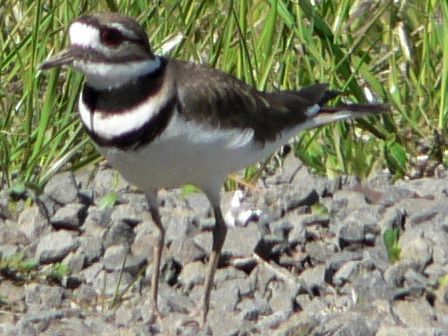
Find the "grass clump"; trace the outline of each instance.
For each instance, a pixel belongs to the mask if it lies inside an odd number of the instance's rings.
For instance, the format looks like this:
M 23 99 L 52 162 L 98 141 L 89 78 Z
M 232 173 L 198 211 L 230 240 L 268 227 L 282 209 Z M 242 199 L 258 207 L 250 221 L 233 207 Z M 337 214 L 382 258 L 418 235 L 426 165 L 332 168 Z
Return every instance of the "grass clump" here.
M 35 259 L 31 259 L 26 257 L 24 253 L 16 253 L 9 256 L 4 256 L 0 255 L 0 275 L 5 278 L 11 279 L 15 281 L 24 281 L 32 279 L 36 277 L 39 264 Z
M 391 229 L 392 228 L 385 230 L 384 234 L 383 235 L 383 239 L 388 257 L 389 261 L 392 263 L 399 261 L 401 252 L 401 248 L 399 244 L 399 229 L 395 228 Z
M 332 176 L 344 173 L 366 177 L 385 166 L 398 178 L 412 175 L 415 158 L 424 156 L 437 164 L 447 164 L 448 82 L 448 6 L 445 1 L 371 1 L 353 0 L 313 2 L 309 0 L 185 1 L 169 0 L 157 3 L 145 1 L 103 1 L 63 0 L 55 2 L 5 0 L 0 10 L 0 71 L 2 86 L 0 93 L 0 182 L 8 186 L 23 185 L 39 190 L 54 173 L 61 169 L 76 169 L 98 161 L 99 157 L 83 130 L 75 112 L 83 77 L 71 71 L 54 70 L 44 75 L 37 67 L 47 56 L 60 50 L 67 44 L 65 30 L 73 19 L 86 12 L 117 10 L 137 18 L 145 27 L 154 50 L 175 57 L 205 63 L 231 73 L 261 90 L 294 89 L 318 82 L 328 82 L 332 88 L 345 91 L 344 100 L 354 102 L 373 100 L 388 102 L 395 113 L 353 122 L 345 122 L 303 133 L 297 137 L 294 153 L 316 172 Z M 247 181 L 258 174 L 252 167 L 246 173 Z

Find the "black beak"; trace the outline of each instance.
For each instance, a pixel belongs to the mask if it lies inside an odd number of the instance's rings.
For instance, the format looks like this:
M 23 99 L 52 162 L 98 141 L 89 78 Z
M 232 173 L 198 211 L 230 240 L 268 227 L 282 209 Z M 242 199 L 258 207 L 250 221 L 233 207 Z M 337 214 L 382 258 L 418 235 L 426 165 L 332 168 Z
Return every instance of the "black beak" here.
M 74 62 L 74 57 L 71 49 L 69 48 L 60 52 L 44 61 L 39 67 L 42 70 L 47 70 L 54 67 L 57 67 L 65 65 L 70 65 Z

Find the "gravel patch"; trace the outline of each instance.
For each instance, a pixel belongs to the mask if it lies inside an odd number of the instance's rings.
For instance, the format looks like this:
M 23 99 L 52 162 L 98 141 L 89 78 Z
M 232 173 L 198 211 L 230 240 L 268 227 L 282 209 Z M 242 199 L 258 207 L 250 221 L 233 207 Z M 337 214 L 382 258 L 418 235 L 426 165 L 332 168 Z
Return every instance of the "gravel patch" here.
M 448 335 L 448 177 L 430 178 L 393 183 L 389 175 L 384 172 L 363 183 L 352 177 L 341 177 L 332 181 L 312 174 L 290 155 L 276 174 L 260 180 L 253 193 L 223 192 L 223 211 L 236 227 L 230 228 L 215 279 L 207 328 L 201 331 L 191 319 L 199 308 L 211 245 L 212 209 L 203 194 L 183 195 L 180 190 L 160 191 L 161 216 L 167 230 L 159 292 L 159 307 L 164 319 L 154 323 L 149 317 L 152 250 L 156 233 L 143 195 L 117 177 L 116 172 L 106 167 L 97 168 L 90 180 L 91 171 L 61 173 L 50 179 L 42 194 L 33 197 L 34 202 L 12 199 L 5 190 L 1 190 L 0 249 L 2 260 L 11 264 L 0 269 L 0 335 L 251 335 Z M 389 261 L 382 234 L 391 229 L 398 230 L 399 259 L 393 263 Z M 100 208 L 101 197 L 112 191 L 119 191 L 119 200 L 112 209 Z M 17 270 L 12 258 L 36 261 L 31 271 Z

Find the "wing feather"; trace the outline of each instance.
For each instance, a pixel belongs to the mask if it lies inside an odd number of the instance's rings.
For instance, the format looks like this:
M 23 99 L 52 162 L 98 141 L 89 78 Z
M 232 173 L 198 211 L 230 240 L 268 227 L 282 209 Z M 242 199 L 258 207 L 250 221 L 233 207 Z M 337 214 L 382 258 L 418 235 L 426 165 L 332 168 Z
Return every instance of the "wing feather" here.
M 258 91 L 240 80 L 223 72 L 192 63 L 171 59 L 169 61 L 176 79 L 178 96 L 182 114 L 188 119 L 201 123 L 207 123 L 220 128 L 238 128 L 244 130 L 249 128 L 254 130 L 254 138 L 262 142 L 275 139 L 278 134 L 286 128 L 292 127 L 298 123 L 306 121 L 308 117 L 305 113 L 321 99 L 326 89 L 325 85 L 320 86 L 309 95 L 310 99 L 306 98 L 306 93 L 288 91 L 267 93 Z

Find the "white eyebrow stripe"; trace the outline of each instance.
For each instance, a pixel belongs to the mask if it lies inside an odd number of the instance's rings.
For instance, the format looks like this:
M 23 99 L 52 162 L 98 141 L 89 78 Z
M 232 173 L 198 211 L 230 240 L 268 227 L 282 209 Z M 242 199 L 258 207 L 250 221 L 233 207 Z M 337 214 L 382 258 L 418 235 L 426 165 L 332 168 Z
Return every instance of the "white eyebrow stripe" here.
M 110 53 L 110 49 L 101 42 L 100 37 L 100 28 L 85 23 L 79 22 L 74 22 L 69 29 L 69 33 L 71 45 L 73 45 L 85 48 L 91 48 L 95 50 L 99 51 L 105 55 L 107 55 Z M 112 25 L 109 27 L 117 29 L 125 36 L 132 39 L 137 39 L 136 35 L 132 32 L 131 32 L 122 25 L 120 24 L 116 24 L 115 23 L 116 27 L 112 27 Z
M 109 26 L 107 27 L 118 29 L 122 34 L 131 39 L 138 39 L 138 36 L 131 30 L 130 30 L 125 26 L 120 23 L 115 23 L 117 22 L 106 25 Z

